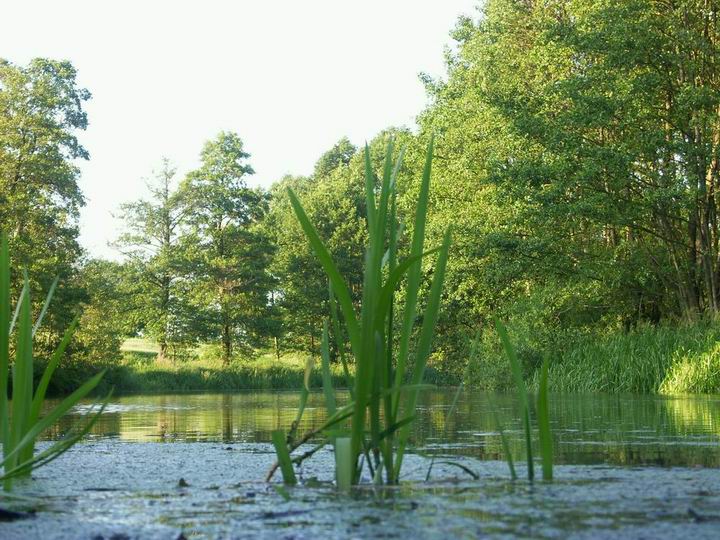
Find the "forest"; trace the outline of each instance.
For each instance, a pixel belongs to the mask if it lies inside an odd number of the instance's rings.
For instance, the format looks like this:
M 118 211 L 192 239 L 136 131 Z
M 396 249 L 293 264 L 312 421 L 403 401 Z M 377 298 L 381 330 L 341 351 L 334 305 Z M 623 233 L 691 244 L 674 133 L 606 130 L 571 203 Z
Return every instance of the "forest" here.
M 22 66 L 9 59 L 0 61 L 0 228 L 9 235 L 12 268 L 27 270 L 34 299 L 42 299 L 58 277 L 54 300 L 35 341 L 40 360 L 48 357 L 75 316 L 79 317 L 77 332 L 51 390 L 65 393 L 90 372 L 108 368 L 106 383 L 135 390 L 155 376 L 153 389 L 188 389 L 203 384 L 202 370 L 212 365 L 218 385 L 284 385 L 283 380 L 263 382 L 263 371 L 295 370 L 288 387 L 302 379 L 302 357 L 320 355 L 323 321 L 329 308 L 327 279 L 291 209 L 287 187 L 296 193 L 346 279 L 355 305 L 361 302 L 367 212 L 364 185 L 366 152 L 374 170 L 381 171 L 389 139 L 405 156 L 398 176 L 397 215 L 406 228 L 398 239 L 400 252 L 409 249 L 415 200 L 430 137 L 435 141 L 426 235 L 430 245 L 439 245 L 448 226 L 453 236 L 428 378 L 439 384 L 466 383 L 488 389 L 506 389 L 513 384 L 492 320 L 502 318 L 516 341 L 525 379 L 536 384 L 543 359 L 548 357 L 552 390 L 667 393 L 720 391 L 720 255 L 717 188 L 720 182 L 720 32 L 716 8 L 703 1 L 614 0 L 487 1 L 477 19 L 461 17 L 452 32 L 453 46 L 446 51 L 446 77 L 421 76 L 429 103 L 412 126 L 388 127 L 362 147 L 342 138 L 317 159 L 312 175 L 281 177 L 267 190 L 256 187 L 251 152 L 238 132 L 222 131 L 199 149 L 199 167 L 180 178 L 172 161 L 158 155 L 158 169 L 148 172 L 148 197 L 118 207 L 125 231 L 114 242 L 118 260 L 93 259 L 80 247 L 78 218 L 85 201 L 79 185 L 79 161 L 91 159 L 82 142 L 91 90 L 80 87 L 72 62 L 40 57 Z M 419 304 L 426 303 L 431 283 L 430 262 L 421 274 Z M 478 362 L 468 370 L 465 366 L 473 345 L 478 347 Z M 127 343 L 153 343 L 149 353 L 133 351 Z M 19 294 L 23 272 L 12 273 L 13 292 Z

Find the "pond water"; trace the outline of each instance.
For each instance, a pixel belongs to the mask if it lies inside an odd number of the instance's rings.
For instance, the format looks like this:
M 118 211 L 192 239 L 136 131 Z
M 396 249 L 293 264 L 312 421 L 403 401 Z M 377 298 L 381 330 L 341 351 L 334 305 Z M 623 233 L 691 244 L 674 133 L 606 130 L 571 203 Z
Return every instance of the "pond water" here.
M 720 396 L 659 397 L 655 396 L 552 395 L 550 406 L 557 466 L 553 483 L 510 481 L 492 411 L 500 418 L 517 461 L 523 462 L 523 441 L 512 395 L 463 392 L 457 410 L 445 421 L 454 393 L 450 389 L 424 392 L 413 436 L 415 452 L 406 462 L 404 483 L 398 488 L 362 488 L 349 495 L 338 495 L 327 482 L 332 479 L 332 452 L 321 451 L 300 468 L 303 484 L 283 494 L 262 481 L 274 459 L 269 433 L 278 428 L 287 429 L 295 415 L 299 395 L 293 392 L 248 392 L 225 394 L 127 396 L 113 399 L 88 439 L 17 487 L 20 494 L 43 496 L 43 504 L 33 518 L 0 525 L 0 538 L 316 538 L 321 537 L 474 538 L 486 536 L 502 538 L 720 538 Z M 321 394 L 312 394 L 299 431 L 320 427 L 325 417 Z M 58 437 L 79 420 L 89 405 L 85 403 L 44 436 L 45 441 Z M 441 455 L 430 482 L 424 482 L 430 455 Z M 447 462 L 459 463 L 475 471 L 481 479 L 475 480 Z M 518 475 L 523 476 L 523 463 L 518 463 Z

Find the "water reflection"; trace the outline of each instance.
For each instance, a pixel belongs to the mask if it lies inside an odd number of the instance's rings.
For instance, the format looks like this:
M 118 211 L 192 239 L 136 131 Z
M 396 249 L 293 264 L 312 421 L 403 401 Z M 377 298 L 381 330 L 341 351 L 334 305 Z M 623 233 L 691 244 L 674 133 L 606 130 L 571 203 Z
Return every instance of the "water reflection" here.
M 659 397 L 653 396 L 553 395 L 551 399 L 551 414 L 558 463 L 588 464 L 593 463 L 720 466 L 720 396 Z M 296 392 L 245 392 L 232 394 L 194 394 L 127 396 L 115 398 L 92 431 L 93 435 L 129 441 L 188 441 L 269 442 L 271 430 L 288 427 L 295 417 L 298 397 Z M 420 409 L 414 431 L 414 443 L 425 451 L 469 455 L 482 459 L 502 459 L 502 449 L 492 411 L 495 410 L 510 440 L 511 449 L 518 459 L 523 459 L 523 439 L 513 396 L 469 391 L 463 395 L 454 414 L 445 420 L 454 394 L 451 389 L 425 392 L 419 402 Z M 321 426 L 326 417 L 321 393 L 315 393 L 309 399 L 300 430 L 310 430 Z M 80 419 L 82 408 L 65 418 L 44 436 L 56 439 Z

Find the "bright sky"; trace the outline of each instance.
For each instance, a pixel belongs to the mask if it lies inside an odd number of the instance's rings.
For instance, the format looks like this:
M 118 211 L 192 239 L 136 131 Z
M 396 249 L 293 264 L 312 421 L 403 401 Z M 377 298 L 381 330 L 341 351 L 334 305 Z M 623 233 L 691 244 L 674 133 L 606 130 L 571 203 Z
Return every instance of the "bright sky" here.
M 293 0 L 178 1 L 6 0 L 1 10 L 0 57 L 21 64 L 36 56 L 70 60 L 79 71 L 79 83 L 94 94 L 87 106 L 90 127 L 79 137 L 92 156 L 82 167 L 81 187 L 88 201 L 81 218 L 81 242 L 94 256 L 117 257 L 107 243 L 117 236 L 122 226 L 113 216 L 121 202 L 137 199 L 145 194 L 145 180 L 166 156 L 178 166 L 180 175 L 196 166 L 202 144 L 221 130 L 237 131 L 244 141 L 256 174 L 250 183 L 267 186 L 287 173 L 309 174 L 317 158 L 343 136 L 360 145 L 387 126 L 411 126 L 427 100 L 417 74 L 444 75 L 443 48 L 451 42 L 449 34 L 460 14 L 476 16 L 476 0 Z

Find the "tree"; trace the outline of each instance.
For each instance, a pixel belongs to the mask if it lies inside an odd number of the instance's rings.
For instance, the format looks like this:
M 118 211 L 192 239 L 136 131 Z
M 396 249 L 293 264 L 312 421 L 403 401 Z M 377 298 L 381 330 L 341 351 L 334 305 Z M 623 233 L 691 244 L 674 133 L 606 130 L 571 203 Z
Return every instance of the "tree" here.
M 324 153 L 318 160 L 315 165 L 314 170 L 313 177 L 317 179 L 329 176 L 334 171 L 339 168 L 349 165 L 350 161 L 357 152 L 357 148 L 351 143 L 347 137 L 343 137 L 329 150 Z
M 182 265 L 184 233 L 184 226 L 187 220 L 188 208 L 181 193 L 174 186 L 175 168 L 165 159 L 160 170 L 148 185 L 150 200 L 141 199 L 121 206 L 121 216 L 128 230 L 120 237 L 116 243 L 128 260 L 128 267 L 134 270 L 133 291 L 132 295 L 135 306 L 134 316 L 139 326 L 159 343 L 161 358 L 166 356 L 170 345 L 181 341 L 184 327 L 183 312 L 184 299 L 179 293 L 179 281 L 182 277 Z
M 248 347 L 258 343 L 259 338 L 271 332 L 269 298 L 272 287 L 272 278 L 268 270 L 273 250 L 272 245 L 260 225 L 267 211 L 268 197 L 263 191 L 247 187 L 246 177 L 254 172 L 246 161 L 249 157 L 239 136 L 230 132 L 221 132 L 216 138 L 206 143 L 202 151 L 200 168 L 188 174 L 181 187 L 181 192 L 186 201 L 189 229 L 186 257 L 189 301 L 194 309 L 195 317 L 191 331 L 200 339 L 216 339 L 221 342 L 223 361 L 228 365 L 235 347 Z
M 75 261 L 81 256 L 81 249 L 77 241 L 79 211 L 85 202 L 78 184 L 79 170 L 73 161 L 88 158 L 88 154 L 75 134 L 87 127 L 87 117 L 82 105 L 90 98 L 90 93 L 77 85 L 75 68 L 68 62 L 39 59 L 32 60 L 27 66 L 18 66 L 0 58 L 0 226 L 10 237 L 13 268 L 28 268 L 34 289 L 47 289 L 56 276 L 60 275 L 63 286 L 59 289 L 51 306 L 46 327 L 50 339 L 55 339 L 62 328 L 66 328 L 81 294 L 72 284 L 76 269 Z M 14 277 L 16 291 L 20 276 Z M 45 294 L 34 294 L 34 298 L 42 298 Z
M 364 186 L 356 172 L 363 171 L 363 162 L 347 138 L 343 138 L 318 159 L 313 177 L 285 177 L 271 188 L 271 209 L 265 225 L 277 248 L 272 266 L 272 272 L 278 279 L 278 305 L 281 311 L 283 336 L 288 347 L 303 350 L 315 354 L 319 351 L 319 339 L 323 320 L 328 314 L 328 287 L 327 280 L 291 208 L 286 190 L 291 187 L 301 199 L 308 214 L 316 225 L 339 268 L 348 279 L 351 292 L 355 295 L 354 300 L 359 302 L 358 294 L 362 280 L 363 252 L 366 235 L 365 229 Z

